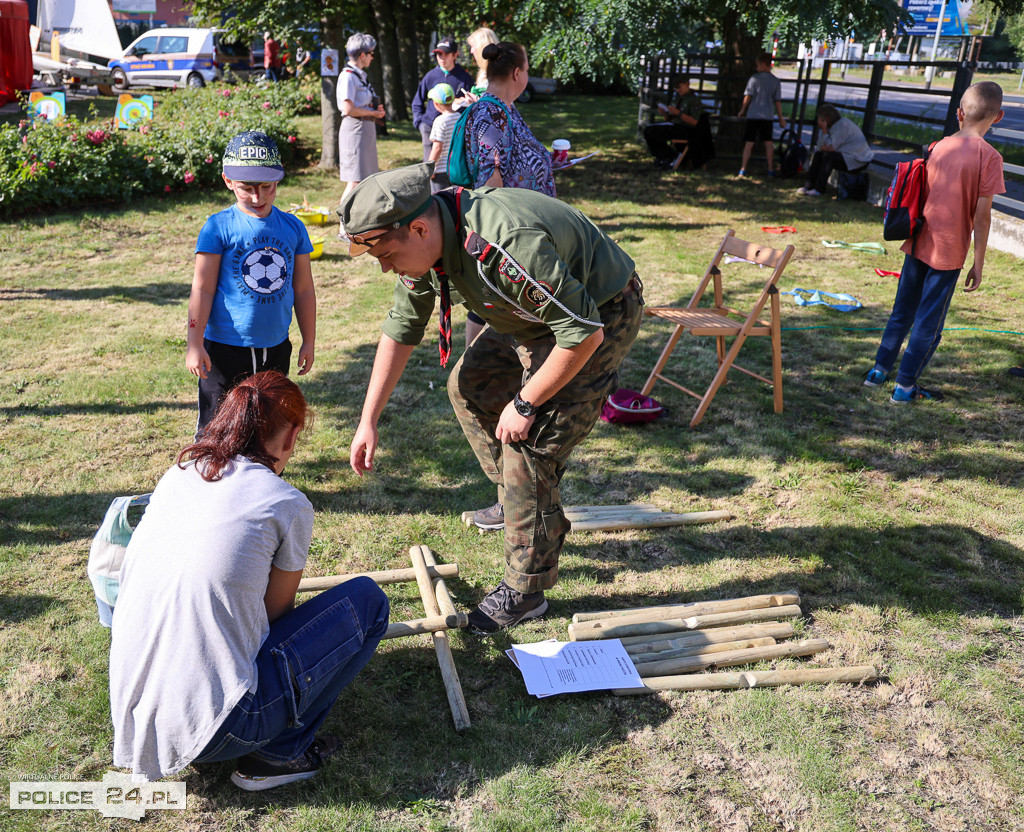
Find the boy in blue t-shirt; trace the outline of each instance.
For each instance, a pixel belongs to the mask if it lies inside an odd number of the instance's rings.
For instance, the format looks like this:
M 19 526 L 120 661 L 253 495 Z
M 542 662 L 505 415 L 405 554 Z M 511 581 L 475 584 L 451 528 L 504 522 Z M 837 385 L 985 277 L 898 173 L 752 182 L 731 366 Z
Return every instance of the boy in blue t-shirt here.
M 309 255 L 313 249 L 306 228 L 298 218 L 273 207 L 279 182 L 285 175 L 276 143 L 263 132 L 247 131 L 232 138 L 223 157 L 223 180 L 236 199 L 236 204 L 208 218 L 196 244 L 196 261 L 188 309 L 186 368 L 199 379 L 199 414 L 196 435 L 200 436 L 228 390 L 240 380 L 263 370 L 277 370 L 287 375 L 292 349 L 288 336 L 293 306 L 302 340 L 297 361 L 300 376 L 312 369 L 315 348 L 316 302 Z

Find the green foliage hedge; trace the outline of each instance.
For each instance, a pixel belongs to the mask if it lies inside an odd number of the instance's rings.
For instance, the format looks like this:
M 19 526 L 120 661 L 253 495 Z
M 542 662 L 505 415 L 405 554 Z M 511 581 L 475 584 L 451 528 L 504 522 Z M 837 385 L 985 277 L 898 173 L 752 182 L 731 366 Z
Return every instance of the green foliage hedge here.
M 296 158 L 294 116 L 319 111 L 320 99 L 316 83 L 288 81 L 268 85 L 212 86 L 174 91 L 156 106 L 153 118 L 122 131 L 110 120 L 90 119 L 86 121 L 70 116 L 51 122 L 41 119 L 0 126 L 0 218 L 41 211 L 101 203 L 123 203 L 139 195 L 172 192 L 189 188 L 220 186 L 221 157 L 230 138 L 244 130 L 261 130 L 278 143 L 286 169 Z

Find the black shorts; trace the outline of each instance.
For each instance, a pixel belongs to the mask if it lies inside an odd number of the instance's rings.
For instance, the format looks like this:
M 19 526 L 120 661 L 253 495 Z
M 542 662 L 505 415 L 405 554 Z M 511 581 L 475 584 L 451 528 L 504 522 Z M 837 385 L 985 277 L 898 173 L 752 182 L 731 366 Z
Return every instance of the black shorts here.
M 773 135 L 774 120 L 768 119 L 747 119 L 744 130 L 743 139 L 744 142 L 768 142 L 772 141 Z
M 206 379 L 200 379 L 198 385 L 199 414 L 197 424 L 197 437 L 212 418 L 224 397 L 234 385 L 243 379 L 266 370 L 277 370 L 283 374 L 288 374 L 292 349 L 289 339 L 271 348 L 255 348 L 227 345 L 204 338 L 204 347 L 210 357 L 211 367 Z

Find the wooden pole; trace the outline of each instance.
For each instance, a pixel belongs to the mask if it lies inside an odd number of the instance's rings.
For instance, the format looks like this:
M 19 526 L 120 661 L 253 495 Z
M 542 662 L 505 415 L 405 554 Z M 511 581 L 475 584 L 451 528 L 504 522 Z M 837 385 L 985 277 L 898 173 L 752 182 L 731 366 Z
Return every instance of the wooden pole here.
M 735 516 L 729 511 L 715 511 L 695 512 L 680 514 L 658 513 L 640 513 L 627 517 L 597 518 L 573 522 L 571 532 L 610 531 L 632 529 L 669 527 L 674 526 L 704 524 L 732 520 Z
M 757 638 L 704 645 L 695 645 L 657 652 L 650 652 L 630 654 L 630 659 L 638 666 L 644 663 L 664 661 L 686 657 L 701 656 L 771 646 L 777 643 L 775 639 L 770 637 Z
M 572 623 L 584 623 L 601 620 L 616 619 L 616 623 L 632 623 L 636 621 L 648 621 L 749 609 L 755 609 L 800 604 L 799 594 L 795 591 L 787 591 L 780 593 L 759 595 L 740 598 L 636 608 L 619 610 L 577 613 L 573 615 Z
M 447 615 L 452 615 L 456 614 L 456 609 L 451 595 L 443 579 L 435 577 L 433 577 L 433 584 L 435 596 L 442 614 Z M 421 545 L 420 548 L 429 571 L 433 567 L 437 567 L 436 559 L 432 551 L 425 545 Z
M 431 633 L 451 629 L 465 628 L 468 624 L 468 616 L 461 611 L 452 616 L 442 616 L 430 617 L 402 622 L 392 622 L 388 627 L 383 639 L 390 639 Z
M 757 610 L 744 610 L 722 613 L 629 624 L 617 624 L 604 621 L 587 622 L 568 625 L 570 639 L 578 641 L 648 635 L 735 625 L 745 623 L 799 617 L 801 613 L 799 606 L 789 605 Z
M 431 634 L 456 731 L 464 731 L 470 727 L 471 723 L 448 638 L 444 631 Z M 421 547 L 417 545 L 410 548 L 410 555 L 424 607 L 428 616 L 439 616 L 441 613 Z
M 831 646 L 828 641 L 819 639 L 761 647 L 658 661 L 647 662 L 636 665 L 640 677 L 653 677 L 693 672 L 711 667 L 726 667 L 791 656 L 807 656 L 827 650 Z
M 788 622 L 768 622 L 734 627 L 723 627 L 665 635 L 642 636 L 630 637 L 620 639 L 627 652 L 631 654 L 675 649 L 692 645 L 703 645 L 750 638 L 769 637 L 780 640 L 794 636 L 794 626 Z
M 652 616 L 645 620 L 660 620 L 654 614 L 660 614 L 660 618 L 667 618 L 710 613 L 800 604 L 799 593 L 793 589 L 777 593 L 748 596 L 739 598 L 691 602 L 676 604 L 577 613 L 573 615 L 572 623 L 586 623 L 600 620 L 629 618 L 640 615 Z
M 606 516 L 618 514 L 661 513 L 661 509 L 649 504 L 628 504 L 626 505 L 592 506 L 568 506 L 563 508 L 564 515 L 572 521 L 580 520 L 600 516 Z M 461 516 L 464 525 L 471 526 L 474 511 L 464 511 Z
M 816 668 L 738 673 L 712 673 L 645 678 L 645 687 L 616 689 L 611 692 L 617 695 L 636 695 L 654 693 L 665 690 L 693 691 L 698 690 L 722 690 L 813 684 L 846 683 L 858 684 L 877 681 L 878 671 L 873 665 L 838 668 Z
M 357 577 L 369 577 L 379 585 L 384 585 L 407 582 L 412 582 L 416 580 L 415 571 L 411 568 L 388 570 L 305 578 L 299 582 L 298 592 L 322 591 Z M 431 577 L 453 578 L 458 576 L 458 564 L 444 564 L 430 569 Z
M 572 524 L 572 531 L 608 531 L 638 528 L 650 528 L 709 523 L 732 520 L 735 516 L 729 510 L 683 513 L 667 513 L 650 506 L 616 506 L 612 507 L 585 507 L 591 510 L 577 512 L 571 507 L 563 510 Z M 462 520 L 467 527 L 471 527 L 473 512 L 462 512 Z

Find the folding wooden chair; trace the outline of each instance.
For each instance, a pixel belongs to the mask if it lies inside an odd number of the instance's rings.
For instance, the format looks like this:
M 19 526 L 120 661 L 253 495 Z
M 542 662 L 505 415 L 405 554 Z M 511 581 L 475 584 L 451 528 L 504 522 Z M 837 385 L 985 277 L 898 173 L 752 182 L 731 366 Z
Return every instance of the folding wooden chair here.
M 699 424 L 720 387 L 725 383 L 729 370 L 734 368 L 772 386 L 774 395 L 774 409 L 777 414 L 783 410 L 781 353 L 780 304 L 777 282 L 794 252 L 792 244 L 781 250 L 737 239 L 730 228 L 716 253 L 697 289 L 686 307 L 654 307 L 646 309 L 646 314 L 668 320 L 676 326 L 643 388 L 642 395 L 649 395 L 658 379 L 701 401 L 690 423 L 691 429 Z M 684 331 L 696 336 L 712 336 L 716 338 L 718 370 L 706 392 L 701 395 L 667 378 L 662 372 Z M 725 255 L 733 255 L 762 265 L 773 270 L 751 311 L 743 312 L 726 306 L 724 302 L 720 262 Z M 772 362 L 772 379 L 767 378 L 735 364 L 735 359 L 748 336 L 769 336 L 771 340 Z M 706 308 L 698 305 L 713 279 L 714 304 Z M 769 321 L 762 320 L 761 315 L 767 303 L 769 307 Z M 726 339 L 734 336 L 731 347 L 726 352 Z

